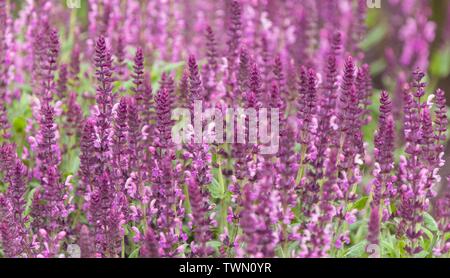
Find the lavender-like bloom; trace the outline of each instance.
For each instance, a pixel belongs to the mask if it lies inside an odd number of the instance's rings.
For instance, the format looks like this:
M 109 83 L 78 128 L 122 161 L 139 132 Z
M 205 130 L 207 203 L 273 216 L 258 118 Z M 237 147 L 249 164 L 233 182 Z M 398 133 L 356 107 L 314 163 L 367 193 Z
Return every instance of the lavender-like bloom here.
M 380 99 L 380 107 L 379 128 L 375 136 L 374 142 L 375 148 L 375 159 L 377 163 L 375 175 L 376 179 L 375 184 L 375 188 L 380 186 L 383 188 L 378 188 L 387 192 L 383 192 L 380 190 L 375 190 L 374 195 L 374 201 L 378 207 L 382 196 L 389 198 L 396 194 L 393 192 L 392 182 L 394 182 L 393 177 L 390 176 L 390 172 L 393 170 L 394 164 L 393 154 L 394 148 L 394 125 L 392 111 L 392 105 L 387 92 L 386 91 L 382 91 Z
M 378 244 L 380 229 L 380 220 L 386 220 L 390 215 L 390 200 L 394 199 L 396 195 L 396 190 L 394 186 L 396 179 L 390 174 L 394 167 L 393 150 L 394 152 L 394 125 L 392 111 L 392 105 L 387 92 L 386 91 L 382 91 L 380 99 L 380 108 L 379 127 L 374 140 L 375 149 L 374 152 L 376 163 L 374 173 L 375 178 L 372 187 L 372 193 L 371 212 L 369 221 L 368 240 L 373 244 Z M 380 208 L 383 214 L 380 219 Z
M 41 175 L 46 172 L 46 166 L 50 167 L 58 163 L 56 155 L 57 155 L 57 145 L 55 140 L 57 129 L 54 120 L 54 116 L 55 112 L 53 107 L 51 104 L 54 92 L 54 72 L 57 68 L 56 62 L 58 57 L 59 49 L 59 44 L 58 33 L 54 30 L 48 30 L 43 43 L 45 43 L 45 56 L 44 53 L 40 65 L 40 72 L 42 77 L 41 84 L 42 82 L 41 103 L 40 134 L 38 159 L 41 161 L 40 166 Z
M 352 174 L 347 176 L 346 176 L 341 184 L 344 195 L 349 198 L 353 198 L 356 196 L 351 196 L 351 186 L 358 181 L 359 167 L 361 158 L 360 154 L 363 152 L 363 146 L 361 126 L 360 122 L 358 120 L 359 115 L 361 115 L 358 103 L 359 99 L 354 85 L 350 90 L 346 96 L 341 96 L 341 105 L 344 100 L 347 102 L 340 112 L 341 128 L 341 136 L 342 140 L 341 147 L 343 158 L 339 164 L 339 169 Z
M 212 253 L 212 249 L 205 244 L 212 238 L 210 232 L 210 224 L 208 213 L 210 207 L 208 200 L 209 194 L 206 186 L 211 183 L 211 156 L 209 152 L 209 148 L 207 144 L 197 144 L 191 141 L 186 147 L 187 154 L 185 155 L 192 157 L 192 163 L 189 167 L 187 174 L 186 182 L 188 185 L 189 198 L 191 206 L 192 212 L 194 230 L 194 241 L 191 245 L 193 256 L 206 257 Z M 189 71 L 189 107 L 193 117 L 195 102 L 203 100 L 204 98 L 202 83 L 198 70 L 198 66 L 194 56 L 190 54 L 188 63 Z
M 272 229 L 272 224 L 277 220 L 277 210 L 276 205 L 278 200 L 276 194 L 271 187 L 271 178 L 260 180 L 253 184 L 245 184 L 243 192 L 243 209 L 239 224 L 243 231 L 243 239 L 245 243 L 245 254 L 243 251 L 238 249 L 237 257 L 242 257 L 246 256 L 253 257 L 273 257 L 274 255 L 275 247 L 278 242 L 278 238 Z
M 358 71 L 356 78 L 356 87 L 360 97 L 360 104 L 362 111 L 362 119 L 359 120 L 363 123 L 361 124 L 366 124 L 370 122 L 371 118 L 371 112 L 369 108 L 371 104 L 372 88 L 370 76 L 369 67 L 367 64 L 364 64 Z
M 41 81 L 42 72 L 41 71 L 41 63 L 46 58 L 44 58 L 46 50 L 47 41 L 46 34 L 47 30 L 49 27 L 48 22 L 44 19 L 40 20 L 34 20 L 33 28 L 29 28 L 33 31 L 30 35 L 31 45 L 32 51 L 31 55 L 32 63 L 31 67 L 33 84 L 35 86 L 42 86 Z
M 433 185 L 441 179 L 437 173 L 439 169 L 443 164 L 440 160 L 439 155 L 435 150 L 440 142 L 436 137 L 434 131 L 436 127 L 433 126 L 429 108 L 426 104 L 421 102 L 421 98 L 425 95 L 425 84 L 422 80 L 424 73 L 417 69 L 413 74 L 414 79 L 411 87 L 415 88 L 415 91 L 410 92 L 407 87 L 404 91 L 404 129 L 406 144 L 405 151 L 408 156 L 400 158 L 399 171 L 399 175 L 401 179 L 400 192 L 400 205 L 398 209 L 401 220 L 398 233 L 401 235 L 405 234 L 409 239 L 408 245 L 404 248 L 412 255 L 421 251 L 421 247 L 416 244 L 423 232 L 417 228 L 417 224 L 423 222 L 423 212 L 429 209 L 429 198 L 434 196 Z M 442 106 L 442 99 L 440 101 L 438 96 L 438 106 Z
M 249 91 L 255 98 L 258 104 L 258 106 L 260 106 L 267 103 L 265 99 L 266 97 L 263 93 L 261 78 L 261 76 L 260 72 L 256 63 L 254 63 L 251 68 L 251 70 L 249 78 Z
M 313 165 L 316 177 L 320 179 L 323 175 L 323 165 L 326 151 L 330 145 L 337 140 L 332 138 L 338 138 L 338 128 L 336 124 L 337 118 L 336 116 L 338 91 L 337 78 L 338 71 L 337 66 L 337 58 L 341 45 L 341 34 L 336 31 L 330 39 L 330 50 L 327 56 L 326 62 L 325 77 L 323 89 L 319 91 L 320 93 L 318 100 L 321 108 L 319 109 L 317 114 L 318 118 L 318 131 L 317 135 L 318 139 L 316 143 L 317 151 L 317 159 L 315 160 Z M 302 84 L 306 84 L 304 80 Z
M 144 142 L 140 143 L 141 138 L 140 134 L 145 127 L 148 131 L 151 119 L 150 113 L 152 97 L 151 85 L 146 84 L 144 73 L 144 58 L 142 49 L 138 48 L 135 55 L 132 76 L 134 85 L 132 89 L 134 93 L 134 98 L 128 101 L 129 106 L 127 120 L 128 120 L 129 132 L 128 137 L 130 161 L 129 166 L 129 172 L 136 170 L 138 163 L 139 165 L 138 159 L 140 159 L 140 149 L 145 146 Z
M 145 127 L 145 125 L 150 125 L 154 124 L 154 117 L 155 107 L 154 102 L 153 91 L 150 80 L 148 75 L 145 75 L 144 80 L 144 90 L 142 99 L 138 100 L 138 104 L 140 107 L 142 123 Z
M 136 97 L 142 97 L 142 96 L 144 92 L 144 59 L 143 52 L 142 48 L 138 48 L 135 55 L 133 68 L 133 72 L 132 76 L 134 85 L 132 89 Z
M 144 158 L 148 161 L 149 152 L 148 151 L 148 147 L 151 146 L 154 138 L 155 131 L 156 117 L 155 112 L 156 112 L 154 96 L 153 95 L 153 90 L 148 75 L 145 75 L 144 80 L 144 91 L 142 99 L 137 99 L 137 103 L 141 108 L 138 110 L 142 113 L 139 115 L 142 128 L 140 130 L 142 134 L 143 147 L 145 150 L 145 154 Z
M 230 23 L 228 31 L 228 42 L 227 40 L 228 48 L 228 54 L 227 58 L 228 58 L 229 67 L 230 71 L 233 71 L 235 62 L 239 54 L 238 52 L 240 48 L 240 44 L 242 28 L 241 18 L 242 8 L 238 1 L 232 1 L 230 9 Z
M 189 99 L 188 101 L 189 93 L 189 72 L 188 70 L 184 70 L 180 81 L 179 84 L 178 96 L 177 100 L 177 104 L 178 104 L 182 107 L 189 107 Z
M 300 251 L 297 256 L 301 258 L 319 258 L 326 257 L 328 252 L 331 247 L 331 240 L 332 236 L 331 225 L 327 225 L 323 228 L 318 220 L 320 216 L 318 207 L 317 207 L 311 211 L 311 221 L 307 223 L 307 228 L 303 232 L 300 239 Z
M 139 112 L 137 104 L 135 98 L 128 98 L 128 104 L 127 119 L 128 131 L 127 136 L 129 156 L 129 163 L 128 161 L 129 168 L 128 172 L 130 173 L 134 171 L 140 170 L 140 150 L 141 146 L 140 141 L 140 121 L 138 113 Z
M 208 69 L 212 71 L 214 73 L 217 71 L 218 67 L 218 63 L 217 61 L 218 57 L 217 44 L 214 33 L 211 27 L 212 26 L 207 26 L 206 29 L 206 44 L 207 52 L 206 54 L 208 63 L 207 65 Z
M 95 258 L 95 250 L 91 247 L 93 247 L 93 244 L 89 229 L 86 225 L 82 225 L 81 229 L 80 229 L 78 245 L 80 246 L 80 253 L 81 251 L 80 257 L 83 258 Z
M 46 258 L 61 257 L 61 248 L 63 244 L 63 240 L 64 240 L 68 232 L 62 231 L 55 233 L 49 233 L 44 229 L 39 229 L 36 235 L 37 240 L 38 240 L 36 248 L 35 253 L 37 253 L 36 258 Z
M 325 62 L 326 62 L 324 86 L 323 91 L 320 97 L 320 102 L 324 104 L 324 110 L 323 117 L 330 117 L 334 114 L 336 107 L 336 101 L 338 97 L 337 74 L 338 76 L 338 57 L 340 50 L 342 46 L 341 35 L 339 32 L 335 32 L 330 38 L 330 49 Z
M 127 135 L 128 131 L 127 118 L 128 100 L 126 97 L 122 97 L 115 111 L 114 123 L 113 130 L 111 152 L 112 150 L 112 164 L 114 180 L 117 189 L 121 190 L 128 176 L 128 165 L 129 161 L 128 156 Z
M 324 165 L 324 173 L 327 178 L 323 185 L 320 203 L 321 216 L 320 219 L 322 225 L 325 226 L 331 222 L 336 214 L 336 208 L 334 204 L 335 200 L 339 199 L 340 190 L 337 187 L 337 182 L 336 184 L 338 174 L 337 171 L 337 148 L 332 146 L 326 150 Z
M 211 247 L 207 246 L 206 243 L 212 238 L 210 228 L 210 223 L 208 214 L 209 206 L 207 189 L 204 185 L 208 184 L 207 181 L 200 180 L 206 184 L 199 183 L 198 179 L 206 178 L 211 179 L 208 177 L 202 177 L 202 173 L 190 173 L 187 181 L 189 193 L 189 200 L 191 205 L 194 239 L 194 241 L 191 245 L 193 256 L 204 257 L 211 255 L 212 251 Z M 196 157 L 195 164 L 204 164 L 204 161 L 198 161 Z M 196 169 L 197 166 L 194 166 L 194 172 Z
M 188 60 L 189 74 L 189 107 L 192 112 L 191 113 L 194 111 L 194 107 L 195 101 L 202 100 L 203 100 L 204 96 L 204 94 L 202 88 L 202 83 L 198 69 L 197 61 L 196 60 L 195 56 L 191 55 L 190 55 Z
M 157 143 L 158 147 L 163 148 L 168 148 L 172 145 L 171 138 L 171 130 L 172 126 L 171 113 L 171 105 L 172 107 L 171 97 L 167 89 L 160 89 L 157 94 L 155 99 L 156 105 L 156 130 L 158 138 L 157 139 Z
M 56 91 L 59 99 L 61 99 L 65 98 L 67 93 L 68 73 L 68 68 L 66 64 L 61 64 L 59 70 L 59 74 L 58 78 Z
M 22 256 L 24 252 L 25 243 L 25 239 L 23 237 L 23 228 L 16 219 L 14 215 L 14 208 L 9 199 L 2 196 L 0 196 L 0 206 L 1 204 L 0 213 L 0 241 L 2 245 L 2 249 L 6 257 L 12 258 Z
M 303 210 L 306 215 L 310 214 L 314 204 L 316 204 L 319 200 L 319 196 L 317 193 L 320 187 L 317 182 L 317 177 L 316 169 L 309 170 L 304 174 L 305 170 L 304 170 L 306 163 L 314 165 L 317 158 L 317 145 L 316 141 L 317 125 L 316 107 L 317 95 L 317 79 L 315 71 L 312 69 L 307 70 L 303 66 L 300 73 L 299 92 L 299 98 L 297 104 L 297 118 L 299 122 L 300 129 L 297 135 L 298 140 L 301 144 L 300 163 L 300 179 L 301 197 L 303 205 Z
M 78 188 L 78 192 L 83 196 L 86 192 L 91 192 L 93 188 L 93 181 L 95 174 L 94 172 L 97 160 L 97 158 L 95 155 L 95 143 L 96 139 L 95 126 L 95 119 L 90 118 L 85 121 L 80 141 L 80 160 L 79 175 L 81 179 Z
M 228 47 L 227 58 L 227 79 L 226 84 L 229 86 L 226 97 L 230 103 L 233 103 L 234 96 L 231 94 L 234 92 L 237 80 L 236 72 L 235 69 L 237 65 L 237 59 L 239 54 L 239 50 L 241 45 L 242 27 L 241 19 L 242 9 L 240 3 L 237 1 L 232 1 L 230 9 L 228 12 L 230 13 L 229 18 L 228 25 L 228 38 L 227 43 Z
M 125 48 L 126 48 L 124 40 L 123 35 L 119 35 L 117 42 L 115 51 L 116 63 L 115 70 L 120 81 L 125 79 L 126 72 L 125 53 Z M 141 56 L 142 54 L 142 50 L 140 50 Z
M 293 153 L 292 137 L 295 136 L 293 130 L 291 129 L 285 116 L 286 110 L 285 104 L 282 99 L 281 93 L 275 82 L 272 85 L 271 95 L 272 103 L 272 107 L 279 109 L 280 133 L 280 146 L 277 155 L 279 158 L 279 163 L 276 167 L 281 177 L 279 181 L 280 188 L 279 189 L 281 197 L 281 204 L 283 204 L 283 210 L 280 218 L 285 222 L 291 221 L 293 216 L 289 208 L 290 206 L 295 204 L 296 195 L 295 190 L 295 178 L 296 172 L 295 161 L 297 158 Z M 285 237 L 284 240 L 288 240 Z
M 299 91 L 298 106 L 297 118 L 299 119 L 300 132 L 299 133 L 299 141 L 305 146 L 307 146 L 310 138 L 311 138 L 311 133 L 310 135 L 312 121 L 314 116 L 316 112 L 316 105 L 317 93 L 316 89 L 317 85 L 316 74 L 313 69 L 306 70 L 306 68 L 302 66 L 300 73 Z
M 355 84 L 355 65 L 352 57 L 350 55 L 345 62 L 344 73 L 342 78 L 339 98 L 338 109 L 339 107 L 338 114 L 339 122 L 341 133 L 345 134 L 351 130 L 351 120 L 350 118 L 353 111 L 349 111 L 351 107 L 350 103 L 355 101 L 354 97 L 358 97 L 357 96 L 356 88 L 353 88 Z M 358 101 L 358 99 L 355 100 Z
M 252 164 L 253 168 L 255 165 L 255 156 L 254 156 L 257 152 L 257 145 L 251 144 L 249 143 L 250 133 L 249 128 L 250 124 L 249 117 L 245 115 L 244 122 L 244 142 L 238 142 L 234 144 L 232 152 L 235 159 L 236 159 L 235 168 L 235 176 L 237 179 L 244 180 L 246 176 L 251 180 L 256 180 L 256 172 L 251 170 L 249 164 Z M 257 113 L 261 105 L 254 91 L 260 91 L 259 75 L 257 69 L 255 69 L 254 73 L 254 79 L 253 90 L 251 89 L 244 95 L 245 107 L 247 109 L 250 111 L 254 110 Z M 243 117 L 242 113 L 241 115 L 237 115 L 237 117 Z M 258 121 L 253 124 L 258 125 Z M 249 80 L 252 80 L 251 76 Z M 236 190 L 239 188 L 233 188 Z
M 90 195 L 88 219 L 93 228 L 93 233 L 95 236 L 95 251 L 105 257 L 116 257 L 120 249 L 120 244 L 123 232 L 121 226 L 122 226 L 124 217 L 121 210 L 120 202 L 115 192 L 114 187 L 111 183 L 110 176 L 107 172 L 105 172 L 96 178 L 96 188 Z
M 446 133 L 448 124 L 446 100 L 444 91 L 440 89 L 437 89 L 435 95 L 435 103 L 436 107 L 435 114 L 435 122 L 434 120 L 437 145 L 436 154 L 441 155 L 439 154 L 445 150 L 443 144 L 446 139 Z
M 45 175 L 47 167 L 51 167 L 58 164 L 58 159 L 57 155 L 55 151 L 57 147 L 56 140 L 57 129 L 56 124 L 54 120 L 54 116 L 55 112 L 53 106 L 50 104 L 51 98 L 50 92 L 48 92 L 48 96 L 44 98 L 41 104 L 40 135 L 39 133 L 40 140 L 38 142 L 38 152 L 37 157 L 39 160 L 39 167 L 40 175 L 43 176 Z
M 0 170 L 3 174 L 2 182 L 9 183 L 6 193 L 0 195 L 0 237 L 4 252 L 7 257 L 28 256 L 30 255 L 28 231 L 25 225 L 27 219 L 23 215 L 25 208 L 25 202 L 24 195 L 26 190 L 25 169 L 24 165 L 17 157 L 15 153 L 15 145 L 5 144 L 0 147 L 0 158 L 2 162 L 0 165 Z
M 146 228 L 148 229 L 146 233 L 145 232 L 145 237 L 143 246 L 141 246 L 140 251 L 140 253 L 141 257 L 148 258 L 156 258 L 160 257 L 159 247 L 158 242 L 155 235 L 153 231 L 150 227 Z
M 378 244 L 379 242 L 380 224 L 381 218 L 380 220 L 379 207 L 375 205 L 371 207 L 371 209 L 368 227 L 368 237 L 367 237 L 370 244 Z
M 364 56 L 364 52 L 360 48 L 360 44 L 363 40 L 366 33 L 366 25 L 365 23 L 367 15 L 367 2 L 363 0 L 358 0 L 357 3 L 356 12 L 355 10 L 356 15 L 353 15 L 357 18 L 353 20 L 353 24 L 351 27 L 352 31 L 352 38 L 351 36 L 352 43 L 351 47 L 353 52 L 359 60 L 363 60 Z
M 206 89 L 205 99 L 208 100 L 212 97 L 216 90 L 217 83 L 218 65 L 218 61 L 217 61 L 219 57 L 217 49 L 217 44 L 212 28 L 209 26 L 207 26 L 206 31 L 206 49 L 207 63 L 203 69 L 203 76 L 205 91 Z
M 68 198 L 66 190 L 65 184 L 60 182 L 60 175 L 56 166 L 46 166 L 46 171 L 41 179 L 41 190 L 35 193 L 33 201 L 33 207 L 32 214 L 34 218 L 33 223 L 33 228 L 39 228 L 43 227 L 49 231 L 60 231 L 66 228 L 65 224 L 67 216 L 71 211 L 70 207 L 64 202 Z
M 1 134 L 3 138 L 10 138 L 9 131 L 8 131 L 10 127 L 8 120 L 7 109 L 6 109 L 5 94 L 2 93 L 3 90 L 0 84 L 0 97 L 2 100 L 0 103 L 0 134 Z
M 33 202 L 34 211 L 33 212 L 35 217 L 34 222 L 35 227 L 42 227 L 49 231 L 60 230 L 62 229 L 65 218 L 69 212 L 64 201 L 65 197 L 65 190 L 64 185 L 59 182 L 59 173 L 57 167 L 59 163 L 59 149 L 56 142 L 57 130 L 56 124 L 54 120 L 55 111 L 51 104 L 52 96 L 54 92 L 54 87 L 53 74 L 57 67 L 56 62 L 59 50 L 59 46 L 58 33 L 54 30 L 50 30 L 46 40 L 47 47 L 45 59 L 41 64 L 42 80 L 43 89 L 41 103 L 41 108 L 40 129 L 38 139 L 38 153 L 40 181 L 42 187 L 40 191 L 35 194 Z
M 8 189 L 8 195 L 11 199 L 14 207 L 16 216 L 21 217 L 25 208 L 25 201 L 23 198 L 25 193 L 26 187 L 26 171 L 25 167 L 22 162 L 17 158 L 14 166 L 13 173 L 8 173 L 8 175 L 12 175 Z
M 96 78 L 97 76 L 96 98 L 98 109 L 98 114 L 96 118 L 96 125 L 98 129 L 98 134 L 100 141 L 97 151 L 99 155 L 99 166 L 98 170 L 102 173 L 109 161 L 109 149 L 110 151 L 109 142 L 110 120 L 112 113 L 112 105 L 113 101 L 112 88 L 112 69 L 111 71 L 112 61 L 110 52 L 107 48 L 105 38 L 101 35 L 96 42 L 95 52 Z
M 18 220 L 14 213 L 14 208 L 12 204 L 10 199 L 0 196 L 0 240 L 4 254 L 9 258 L 20 257 L 24 256 L 27 249 L 28 240 L 26 237 L 26 232 L 23 220 Z
M 309 67 L 314 66 L 314 59 L 315 53 L 318 47 L 319 28 L 318 27 L 318 14 L 317 7 L 318 3 L 315 1 L 306 1 L 305 9 L 310 16 L 304 17 L 303 36 L 301 39 L 304 39 L 306 43 L 305 47 L 303 49 L 303 57 L 306 61 L 306 63 Z
M 175 94 L 175 84 L 174 79 L 170 73 L 163 72 L 161 76 L 161 78 L 159 82 L 160 86 L 160 89 L 167 89 L 171 99 L 171 103 L 176 103 Z
M 79 79 L 80 79 L 79 75 L 80 71 L 80 52 L 79 45 L 75 44 L 72 50 L 71 55 L 69 67 L 70 76 L 70 80 L 72 87 L 73 88 L 77 88 L 79 84 Z
M 250 59 L 249 54 L 247 48 L 242 47 L 240 51 L 239 60 L 239 68 L 238 75 L 239 89 L 241 93 L 245 93 L 249 90 L 249 86 L 250 66 Z
M 6 21 L 7 17 L 6 10 L 6 1 L 0 1 L 0 63 L 0 136 L 7 138 L 9 137 L 9 127 L 7 111 L 6 107 L 7 80 L 7 72 L 6 57 L 7 53 L 6 34 Z
M 172 163 L 174 156 L 171 151 L 166 149 L 164 156 L 159 155 L 159 160 L 154 162 L 154 167 L 152 170 L 152 183 L 153 181 L 152 196 L 156 199 L 155 206 L 158 210 L 156 216 L 156 227 L 158 227 L 159 236 L 158 238 L 161 249 L 161 254 L 166 257 L 173 257 L 176 253 L 174 246 L 179 241 L 179 236 L 175 231 L 180 228 L 180 225 L 178 217 L 182 217 L 182 215 L 177 215 L 178 210 L 174 209 L 177 205 L 180 195 L 179 189 L 177 187 L 177 181 L 174 170 L 172 168 Z
M 450 193 L 448 192 L 441 197 L 436 201 L 435 208 L 435 218 L 438 223 L 439 230 L 444 234 L 450 232 Z M 443 238 L 436 246 L 433 250 L 433 254 L 436 256 L 441 256 L 450 252 L 450 240 Z M 447 177 L 447 191 L 448 189 L 449 180 Z
M 284 72 L 283 65 L 280 54 L 275 57 L 274 63 L 273 70 L 274 79 L 283 97 L 288 97 L 287 95 L 286 80 L 284 74 Z
M 209 240 L 211 240 L 212 236 L 210 231 L 211 227 L 208 213 L 209 209 L 208 192 L 205 185 L 209 184 L 211 179 L 208 167 L 207 165 L 210 163 L 210 156 L 207 152 L 208 147 L 205 145 L 206 150 L 200 150 L 199 154 L 208 156 L 206 161 L 202 161 L 205 157 L 194 157 L 193 173 L 189 173 L 187 182 L 188 186 L 189 198 L 191 206 L 192 214 L 193 227 L 194 241 L 191 245 L 193 256 L 205 257 L 211 254 L 213 250 L 208 246 L 206 245 Z
M 0 147 L 0 157 L 2 161 L 0 165 L 0 169 L 4 174 L 3 181 L 9 184 L 8 189 L 5 197 L 9 198 L 14 211 L 14 215 L 17 217 L 22 217 L 22 214 L 25 208 L 25 201 L 23 198 L 26 190 L 25 171 L 25 167 L 19 159 L 16 154 L 16 146 L 13 144 L 5 144 Z
M 82 127 L 81 128 L 81 124 L 83 121 L 83 116 L 81 108 L 77 101 L 77 95 L 75 92 L 71 92 L 68 97 L 67 104 L 67 110 L 65 113 L 66 122 L 65 120 L 64 126 L 66 133 L 68 137 L 72 136 L 76 136 L 80 135 Z
M 358 95 L 362 92 L 356 92 L 355 81 L 355 67 L 352 56 L 349 56 L 345 64 L 344 75 L 341 84 L 341 89 L 339 99 L 339 105 L 338 116 L 342 142 L 338 142 L 344 155 L 344 159 L 340 163 L 340 169 L 347 171 L 351 169 L 355 166 L 355 159 L 358 154 L 363 154 L 362 130 L 361 132 L 362 122 L 358 119 L 361 115 L 360 101 L 361 97 Z M 344 189 L 346 193 L 349 188 L 348 188 Z M 354 182 L 350 181 L 350 185 Z

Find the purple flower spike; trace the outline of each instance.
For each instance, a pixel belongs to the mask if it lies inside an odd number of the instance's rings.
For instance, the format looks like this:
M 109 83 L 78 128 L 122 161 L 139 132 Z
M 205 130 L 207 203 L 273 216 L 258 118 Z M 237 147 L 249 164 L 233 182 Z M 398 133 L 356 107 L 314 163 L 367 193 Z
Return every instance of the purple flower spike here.
M 379 242 L 380 224 L 380 222 L 379 207 L 375 206 L 371 208 L 371 210 L 368 227 L 368 241 L 372 244 L 376 244 L 376 246 Z
M 7 52 L 6 36 L 7 12 L 6 1 L 1 1 L 0 4 L 0 58 L 0 135 L 7 139 L 9 136 L 9 125 L 8 121 L 6 97 L 7 97 L 7 73 L 8 71 L 6 62 Z
M 158 146 L 162 148 L 168 148 L 172 145 L 171 142 L 171 129 L 172 125 L 171 114 L 171 107 L 172 103 L 171 101 L 171 97 L 167 89 L 160 89 L 157 94 L 155 99 L 156 105 L 156 117 L 157 115 L 156 123 L 156 127 L 158 139 Z
M 97 151 L 99 155 L 99 165 L 98 170 L 100 174 L 102 173 L 109 161 L 110 144 L 109 135 L 111 125 L 110 120 L 112 113 L 113 100 L 112 89 L 112 60 L 110 51 L 107 48 L 105 38 L 101 35 L 96 42 L 94 62 L 95 60 L 97 81 L 96 94 L 96 99 L 98 107 L 98 114 L 96 118 L 96 124 L 100 141 Z
M 128 176 L 128 167 L 129 159 L 128 155 L 127 136 L 128 131 L 127 118 L 128 100 L 126 97 L 122 97 L 117 107 L 116 115 L 114 119 L 112 142 L 111 150 L 112 152 L 112 159 L 111 163 L 114 170 L 114 181 L 118 190 L 122 190 L 122 188 Z
M 93 181 L 95 174 L 94 172 L 97 161 L 97 157 L 95 155 L 95 143 L 96 139 L 95 126 L 95 120 L 91 118 L 88 118 L 85 123 L 83 128 L 82 135 L 80 141 L 80 160 L 79 175 L 81 179 L 78 189 L 82 197 L 87 192 L 91 192 L 93 189 Z
M 190 55 L 188 60 L 189 74 L 189 107 L 191 110 L 191 114 L 194 110 L 194 102 L 199 100 L 203 100 L 204 96 L 202 88 L 202 83 L 199 72 L 197 62 L 195 56 L 191 55 Z
M 241 31 L 242 26 L 241 19 L 242 7 L 238 1 L 232 1 L 230 11 L 230 23 L 228 33 L 228 37 L 229 37 L 227 42 L 228 46 L 228 62 L 230 66 L 234 65 L 235 61 L 239 54 L 241 35 L 242 29 Z
M 148 258 L 156 258 L 160 257 L 159 247 L 158 242 L 155 235 L 154 234 L 153 229 L 152 231 L 150 227 L 146 228 L 148 229 L 145 235 L 144 243 L 140 250 L 140 253 L 141 257 Z
M 206 44 L 207 52 L 206 54 L 208 62 L 208 67 L 210 71 L 216 72 L 218 68 L 218 63 L 217 61 L 218 57 L 217 44 L 214 33 L 211 27 L 212 26 L 207 26 L 206 29 Z
M 67 92 L 68 74 L 68 68 L 66 64 L 62 64 L 60 67 L 59 72 L 59 76 L 57 84 L 57 89 L 56 89 L 59 99 L 64 99 L 62 98 L 66 97 Z
M 80 250 L 81 252 L 80 257 L 83 258 L 95 258 L 95 252 L 92 247 L 93 247 L 93 244 L 89 229 L 86 225 L 83 225 L 80 230 L 79 241 Z

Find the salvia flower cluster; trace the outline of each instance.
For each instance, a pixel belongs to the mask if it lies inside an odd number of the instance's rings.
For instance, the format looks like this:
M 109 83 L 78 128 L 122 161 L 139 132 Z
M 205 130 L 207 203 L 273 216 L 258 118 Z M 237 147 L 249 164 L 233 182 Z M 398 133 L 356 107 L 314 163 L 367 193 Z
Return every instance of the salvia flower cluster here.
M 303 257 L 449 257 L 450 201 L 446 177 L 441 177 L 448 126 L 445 92 L 427 84 L 428 58 L 436 30 L 425 1 L 404 1 L 412 4 L 400 7 L 396 0 L 388 4 L 401 12 L 391 19 L 398 30 L 387 36 L 398 43 L 385 50 L 387 81 L 376 89 L 368 56 L 362 42 L 367 37 L 366 0 L 314 1 L 137 1 L 88 1 L 87 22 L 73 20 L 77 13 L 50 1 L 28 1 L 17 7 L 8 1 L 0 0 L 0 253 L 3 257 L 93 257 Z M 195 117 L 199 102 L 202 109 L 213 108 L 220 112 L 239 107 L 261 111 L 265 108 L 277 109 L 278 143 L 277 152 L 262 154 L 263 143 L 249 142 L 252 119 L 243 120 L 244 142 L 237 140 L 237 125 L 223 135 L 233 141 L 206 143 L 217 131 L 217 123 L 227 119 L 215 116 L 215 124 L 208 123 L 205 112 L 200 118 Z M 193 122 L 187 129 L 194 135 L 180 144 L 172 138 L 172 128 L 185 123 L 171 116 L 176 107 L 190 112 Z M 196 131 L 197 124 L 203 128 L 199 135 Z M 258 117 L 255 124 L 265 126 Z

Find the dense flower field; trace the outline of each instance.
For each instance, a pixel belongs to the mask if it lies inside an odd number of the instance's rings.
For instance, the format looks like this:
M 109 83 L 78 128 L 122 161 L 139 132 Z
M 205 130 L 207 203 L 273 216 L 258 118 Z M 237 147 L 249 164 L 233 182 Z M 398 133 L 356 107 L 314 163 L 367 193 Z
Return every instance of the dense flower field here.
M 444 28 L 438 28 L 429 0 L 381 1 L 381 9 L 364 0 L 290 1 L 232 0 L 162 0 L 16 1 L 0 0 L 0 257 L 283 257 L 450 257 L 450 194 L 445 166 L 448 121 L 445 91 L 436 86 L 448 76 L 450 65 L 450 4 L 445 1 Z M 229 112 L 239 108 L 247 112 L 234 116 Z M 174 140 L 180 129 L 184 140 Z M 221 127 L 224 122 L 233 124 L 224 131 Z

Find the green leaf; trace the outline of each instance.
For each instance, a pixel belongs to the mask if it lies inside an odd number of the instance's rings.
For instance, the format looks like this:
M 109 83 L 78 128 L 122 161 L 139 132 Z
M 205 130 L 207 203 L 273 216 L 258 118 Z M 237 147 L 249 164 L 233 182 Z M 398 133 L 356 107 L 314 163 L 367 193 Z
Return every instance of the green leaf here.
M 365 39 L 361 42 L 360 46 L 363 50 L 367 50 L 371 48 L 373 46 L 379 44 L 384 37 L 386 33 L 387 29 L 385 25 L 383 24 L 379 24 L 369 32 Z
M 430 240 L 428 241 L 432 241 L 434 238 L 434 236 L 432 232 L 428 229 L 424 227 L 423 226 L 421 230 L 426 234 L 428 238 L 427 241 Z
M 371 63 L 371 65 L 370 70 L 372 75 L 377 75 L 383 72 L 384 71 L 386 67 L 386 63 L 384 59 L 379 59 Z
M 225 196 L 224 187 L 218 182 L 216 178 L 213 178 L 212 182 L 209 187 L 209 190 L 213 198 L 219 199 L 223 199 Z
M 449 75 L 450 71 L 450 46 L 445 46 L 447 47 L 442 48 L 434 53 L 431 60 L 430 70 L 433 75 L 440 77 L 445 77 Z
M 295 143 L 294 148 L 294 152 L 296 153 L 300 153 L 301 149 L 301 144 L 297 143 Z
M 367 244 L 367 240 L 364 240 L 350 247 L 346 252 L 344 256 L 344 257 L 353 258 L 364 257 L 362 256 L 366 255 L 366 251 L 365 248 Z
M 444 241 L 446 241 L 450 240 L 450 233 L 446 233 L 444 236 Z
M 391 212 L 394 214 L 398 211 L 397 210 L 396 206 L 394 202 L 391 202 L 390 205 Z
M 368 196 L 363 196 L 352 205 L 352 209 L 356 209 L 360 210 L 364 209 L 369 198 Z
M 139 256 L 140 247 L 136 248 L 135 250 L 133 250 L 129 256 L 129 258 L 138 258 Z
M 439 229 L 437 224 L 433 217 L 428 213 L 426 211 L 424 214 L 424 221 L 425 225 L 429 230 L 433 232 L 437 232 Z
M 25 118 L 21 116 L 17 116 L 13 121 L 13 125 L 14 129 L 17 133 L 21 133 L 24 132 L 25 129 L 27 124 Z
M 222 247 L 222 242 L 215 240 L 210 240 L 212 241 L 208 241 L 206 244 L 206 245 L 215 249 L 218 249 L 221 245 Z
M 381 240 L 381 245 L 383 249 L 387 250 L 387 253 L 391 254 L 392 256 L 396 256 L 396 252 L 397 253 L 392 242 L 384 239 Z
M 429 253 L 428 251 L 424 250 L 414 255 L 414 258 L 425 258 Z
M 26 204 L 24 214 L 24 216 L 26 216 L 30 213 L 32 205 L 33 198 L 36 190 L 38 190 L 38 186 L 40 186 L 38 185 L 34 187 L 27 193 L 25 198 L 26 200 Z M 33 182 L 32 183 L 31 181 L 30 186 L 33 186 Z

